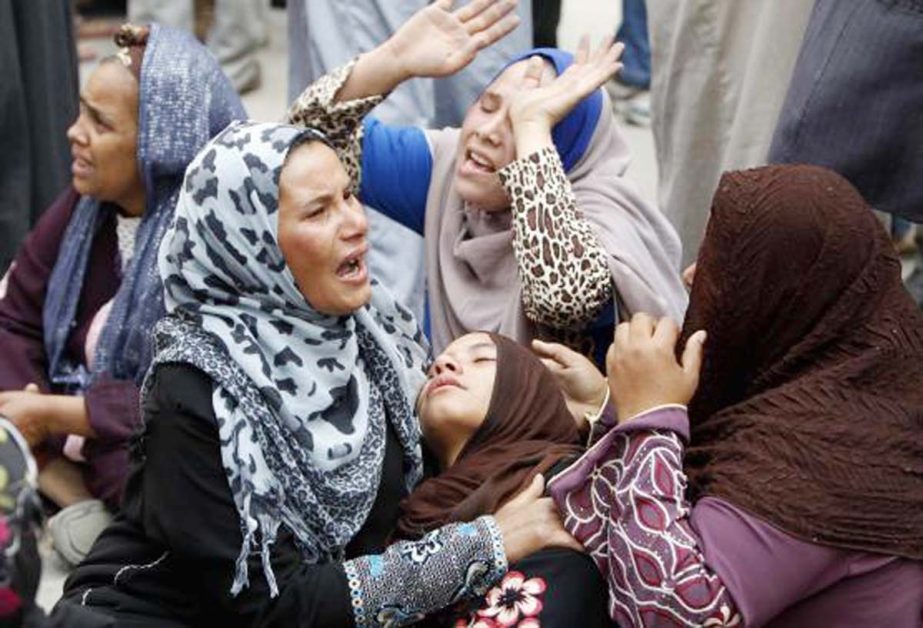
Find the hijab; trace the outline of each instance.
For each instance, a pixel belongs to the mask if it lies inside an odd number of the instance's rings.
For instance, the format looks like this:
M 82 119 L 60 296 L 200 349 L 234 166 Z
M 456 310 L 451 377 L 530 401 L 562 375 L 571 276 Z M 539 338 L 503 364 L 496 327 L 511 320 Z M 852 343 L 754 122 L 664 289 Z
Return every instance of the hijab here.
M 164 312 L 162 286 L 156 264 L 158 246 L 171 219 L 185 168 L 205 142 L 235 119 L 246 117 L 238 95 L 210 53 L 189 34 L 152 23 L 145 40 L 136 27 L 121 30 L 118 41 L 125 45 L 118 57 L 139 80 L 139 102 L 137 158 L 145 189 L 145 211 L 135 237 L 134 253 L 125 271 L 96 348 L 91 372 L 66 357 L 66 343 L 72 329 L 94 237 L 111 206 L 85 195 L 79 200 L 64 234 L 59 254 L 50 277 L 43 312 L 44 337 L 50 382 L 80 393 L 96 378 L 102 375 L 141 383 L 151 360 L 150 331 Z
M 699 388 L 690 406 L 691 442 L 685 461 L 693 498 L 709 495 L 719 496 L 800 538 L 822 544 L 921 559 L 923 555 L 923 317 L 902 285 L 899 260 L 873 213 L 856 190 L 842 177 L 824 168 L 800 165 L 766 167 L 722 176 L 699 258 L 684 337 L 703 327 L 709 335 Z
M 546 471 L 562 459 L 578 455 L 582 450 L 576 424 L 550 371 L 528 350 L 511 339 L 495 334 L 489 334 L 497 348 L 496 377 L 487 413 L 483 423 L 466 444 L 451 467 L 421 484 L 401 505 L 402 513 L 397 526 L 397 537 L 418 538 L 430 531 L 451 522 L 472 520 L 481 515 L 492 513 L 527 486 L 535 475 Z
M 241 522 L 243 539 L 231 592 L 236 595 L 248 582 L 247 556 L 259 550 L 273 597 L 279 593 L 270 564 L 270 548 L 281 524 L 291 531 L 306 563 L 341 559 L 345 546 L 361 528 L 378 494 L 389 420 L 403 449 L 406 487 L 409 491 L 422 477 L 421 435 L 412 404 L 424 380 L 425 341 L 412 315 L 373 280 L 371 302 L 346 316 L 330 316 L 314 310 L 299 290 L 278 246 L 279 175 L 291 146 L 307 140 L 325 141 L 320 132 L 281 125 L 238 121 L 219 134 L 190 164 L 172 225 L 161 245 L 159 265 L 166 290 L 167 318 L 155 328 L 156 363 L 185 362 L 209 374 L 214 383 L 213 402 L 221 445 L 221 458 Z
M 591 223 L 600 245 L 606 251 L 618 304 L 629 312 L 642 311 L 682 318 L 687 298 L 679 277 L 680 244 L 677 235 L 662 214 L 644 201 L 633 183 L 624 177 L 629 161 L 629 148 L 614 123 L 611 105 L 603 89 L 586 96 L 552 131 L 552 138 L 578 202 L 578 211 Z M 425 211 L 424 239 L 428 280 L 428 299 L 432 337 L 436 351 L 441 351 L 454 338 L 476 329 L 490 330 L 523 342 L 542 334 L 540 326 L 526 318 L 522 302 L 522 290 L 512 246 L 512 212 L 484 212 L 468 207 L 454 188 L 459 129 L 427 132 L 433 160 Z M 559 74 L 572 63 L 572 56 L 556 49 L 538 49 L 519 56 L 512 63 L 537 54 L 551 62 Z

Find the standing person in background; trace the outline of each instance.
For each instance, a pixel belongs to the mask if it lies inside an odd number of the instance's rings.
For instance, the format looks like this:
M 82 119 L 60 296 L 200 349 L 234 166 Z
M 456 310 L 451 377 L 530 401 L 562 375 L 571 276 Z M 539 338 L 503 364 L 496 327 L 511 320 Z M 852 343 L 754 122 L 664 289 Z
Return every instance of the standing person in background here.
M 768 156 L 771 163 L 810 163 L 826 166 L 840 173 L 855 185 L 876 210 L 916 222 L 923 222 L 923 1 L 911 0 L 895 2 L 818 0 L 813 11 Z M 923 258 L 918 257 L 916 271 L 907 283 L 919 303 L 923 304 Z M 857 124 L 857 106 L 861 102 L 861 122 Z
M 265 11 L 264 0 L 213 0 L 210 23 L 205 30 L 204 42 L 218 60 L 224 73 L 228 76 L 236 90 L 241 94 L 257 88 L 261 81 L 261 69 L 255 53 L 266 41 Z M 201 0 L 128 0 L 128 20 L 140 24 L 155 22 L 192 33 L 196 32 L 196 17 Z
M 616 39 L 625 46 L 622 57 L 623 67 L 613 80 L 608 83 L 607 89 L 613 101 L 615 110 L 623 116 L 628 123 L 647 127 L 650 123 L 650 84 L 651 80 L 650 49 L 648 40 L 647 13 L 644 0 L 622 0 L 622 23 L 616 34 Z
M 0 144 L 4 148 L 0 157 L 0 277 L 4 274 L 21 242 L 41 213 L 67 184 L 71 160 L 66 135 L 67 128 L 77 113 L 78 78 L 70 0 L 59 0 L 37 3 L 26 0 L 8 0 L 0 4 L 0 76 L 4 77 L 0 90 Z
M 678 231 L 683 245 L 683 265 L 693 261 L 703 236 L 711 202 L 721 173 L 726 170 L 766 164 L 771 139 L 814 0 L 733 1 L 719 0 L 648 0 L 647 7 L 653 71 L 651 94 L 652 121 L 659 171 L 659 205 Z
M 415 13 L 429 4 L 427 0 L 291 0 L 288 4 L 289 54 L 289 101 L 293 101 L 308 85 L 362 53 L 370 50 L 389 37 Z M 480 54 L 467 71 L 448 81 L 435 82 L 424 78 L 408 81 L 399 86 L 375 110 L 374 115 L 387 124 L 436 128 L 458 125 L 464 114 L 464 109 L 499 71 L 513 53 L 530 47 L 532 35 L 530 25 L 531 11 L 527 0 L 517 8 L 522 21 L 515 31 Z M 424 319 L 425 269 L 422 237 L 374 209 L 369 210 L 371 252 L 369 261 L 373 274 L 420 320 Z
M 561 0 L 532 0 L 533 24 L 533 46 L 537 48 L 544 47 L 557 48 L 557 32 L 560 21 L 561 11 Z

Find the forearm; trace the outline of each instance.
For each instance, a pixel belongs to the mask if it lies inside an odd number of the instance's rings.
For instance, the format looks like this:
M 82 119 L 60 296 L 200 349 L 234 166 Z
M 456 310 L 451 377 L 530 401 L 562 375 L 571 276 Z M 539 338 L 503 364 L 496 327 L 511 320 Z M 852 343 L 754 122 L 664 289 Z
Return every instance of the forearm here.
M 684 449 L 682 435 L 688 434 L 688 420 L 681 406 L 669 406 L 653 410 L 616 428 L 586 454 L 579 476 L 584 479 L 575 488 L 555 496 L 564 515 L 565 525 L 587 548 L 608 579 L 610 591 L 610 614 L 622 626 L 643 626 L 650 613 L 662 614 L 678 625 L 733 625 L 740 622 L 738 611 L 723 581 L 705 561 L 699 537 L 689 523 L 691 506 L 685 497 L 686 480 L 682 466 Z M 695 604 L 688 604 L 688 591 L 695 591 Z
M 92 438 L 98 436 L 90 423 L 89 416 L 84 398 L 79 396 L 61 395 L 50 395 L 43 395 L 42 401 L 47 419 L 50 434 L 72 434 Z
M 396 60 L 394 53 L 390 50 L 388 41 L 369 52 L 361 54 L 356 60 L 352 70 L 335 97 L 337 103 L 377 96 L 385 96 L 410 77 Z
M 382 555 L 361 557 L 345 563 L 357 626 L 399 626 L 419 621 L 422 617 L 468 597 L 482 595 L 507 569 L 502 539 L 492 517 L 482 517 L 470 523 L 451 524 L 430 533 L 418 541 L 405 541 L 393 545 Z
M 341 92 L 347 82 L 358 83 L 352 77 L 355 68 L 360 65 L 361 57 L 322 77 L 307 87 L 303 93 L 293 102 L 286 116 L 286 121 L 290 124 L 317 129 L 324 133 L 337 152 L 352 182 L 354 191 L 358 191 L 361 179 L 362 139 L 362 120 L 382 99 L 380 95 L 373 95 L 351 99 L 343 98 Z
M 558 328 L 583 328 L 592 322 L 612 296 L 611 280 L 606 254 L 599 243 L 589 222 L 580 215 L 576 199 L 550 135 L 540 128 L 530 127 L 516 133 L 517 153 L 521 155 L 527 150 L 536 149 L 500 170 L 500 178 L 511 200 L 513 220 L 513 247 L 523 288 L 523 302 L 526 315 L 536 322 Z

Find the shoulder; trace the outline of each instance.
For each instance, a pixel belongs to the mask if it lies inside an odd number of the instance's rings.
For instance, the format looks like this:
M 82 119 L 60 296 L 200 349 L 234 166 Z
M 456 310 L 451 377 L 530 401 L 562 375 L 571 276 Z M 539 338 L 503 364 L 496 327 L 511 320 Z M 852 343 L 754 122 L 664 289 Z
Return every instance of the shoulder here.
M 151 380 L 145 388 L 143 406 L 146 422 L 158 415 L 169 414 L 177 414 L 192 415 L 204 418 L 214 425 L 215 418 L 212 400 L 214 385 L 212 378 L 202 370 L 187 363 L 170 362 L 154 365 L 149 376 Z

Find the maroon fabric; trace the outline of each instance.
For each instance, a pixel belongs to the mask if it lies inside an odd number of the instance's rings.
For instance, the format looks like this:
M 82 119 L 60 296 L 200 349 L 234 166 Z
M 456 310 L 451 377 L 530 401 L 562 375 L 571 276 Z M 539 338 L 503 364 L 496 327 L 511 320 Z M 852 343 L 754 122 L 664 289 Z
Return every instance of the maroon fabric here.
M 704 494 L 720 497 L 801 538 L 822 544 L 923 559 L 923 316 L 901 284 L 899 262 L 886 235 L 863 199 L 845 179 L 826 169 L 812 166 L 775 166 L 723 175 L 702 247 L 684 330 L 684 339 L 700 327 L 709 332 L 700 386 L 690 406 L 691 442 L 685 460 L 693 501 Z
M 397 537 L 416 538 L 449 522 L 472 520 L 483 514 L 493 513 L 528 484 L 536 474 L 545 471 L 563 458 L 578 455 L 582 451 L 576 425 L 554 378 L 544 365 L 528 350 L 507 337 L 489 334 L 497 347 L 497 373 L 490 403 L 484 422 L 467 443 L 452 466 L 434 478 L 424 481 L 401 505 L 402 513 L 397 525 Z
M 58 393 L 47 380 L 42 315 L 47 283 L 55 263 L 63 236 L 80 196 L 72 189 L 67 189 L 44 213 L 19 250 L 9 275 L 6 295 L 0 302 L 0 390 L 18 390 L 33 381 L 46 393 Z M 121 493 L 128 465 L 127 438 L 140 423 L 139 390 L 133 383 L 102 378 L 87 390 L 86 399 L 90 424 L 99 436 L 100 443 L 88 445 L 85 451 L 89 465 L 85 476 L 92 493 L 113 505 Z M 86 277 L 75 317 L 75 326 L 66 344 L 69 357 L 79 363 L 85 363 L 85 340 L 94 316 L 98 310 L 114 296 L 121 280 L 118 263 L 118 246 L 114 211 L 100 225 L 89 260 Z M 59 450 L 62 439 L 54 439 Z M 105 450 L 105 461 L 97 460 Z

